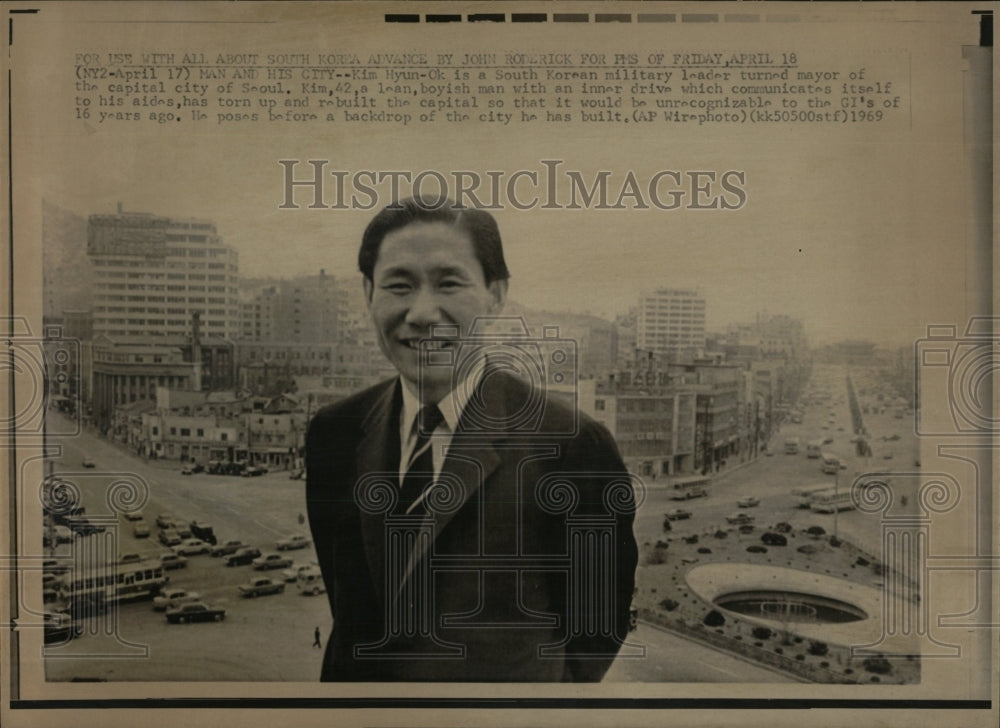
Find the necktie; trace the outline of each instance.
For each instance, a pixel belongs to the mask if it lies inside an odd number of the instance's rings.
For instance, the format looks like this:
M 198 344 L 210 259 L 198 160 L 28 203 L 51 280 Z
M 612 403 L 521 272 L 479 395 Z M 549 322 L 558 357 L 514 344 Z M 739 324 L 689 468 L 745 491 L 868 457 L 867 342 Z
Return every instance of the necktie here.
M 437 405 L 425 405 L 419 412 L 417 418 L 418 429 L 410 463 L 402 482 L 398 511 L 405 514 L 411 506 L 433 482 L 433 452 L 429 442 L 431 433 L 445 420 Z M 418 513 L 422 512 L 422 505 L 418 505 L 412 512 Z

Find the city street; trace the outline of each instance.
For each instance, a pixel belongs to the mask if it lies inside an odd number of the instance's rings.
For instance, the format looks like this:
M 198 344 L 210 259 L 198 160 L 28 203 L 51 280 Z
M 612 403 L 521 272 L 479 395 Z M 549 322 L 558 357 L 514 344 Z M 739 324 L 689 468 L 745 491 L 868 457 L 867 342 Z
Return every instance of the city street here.
M 84 634 L 66 645 L 48 648 L 48 679 L 312 681 L 318 678 L 322 650 L 312 647 L 313 631 L 318 625 L 325 641 L 331 626 L 326 596 L 302 596 L 291 582 L 281 594 L 245 600 L 236 589 L 255 575 L 280 576 L 280 572 L 255 572 L 248 566 L 227 568 L 219 557 L 189 556 L 187 568 L 169 571 L 170 585 L 198 591 L 209 604 L 227 609 L 225 622 L 172 625 L 146 601 L 119 605 L 119 641 L 99 632 L 98 620 L 92 620 Z M 143 460 L 88 432 L 67 442 L 54 470 L 77 483 L 88 515 L 107 513 L 106 493 L 116 474 L 133 473 L 148 482 L 149 496 L 142 509 L 152 531 L 151 538 L 135 539 L 130 523 L 121 517 L 117 551 L 154 557 L 168 550 L 156 540 L 155 516 L 168 511 L 183 521 L 209 521 L 220 543 L 234 538 L 271 552 L 277 539 L 309 530 L 297 520 L 305 510 L 303 482 L 281 471 L 254 478 L 205 474 L 182 475 L 179 462 Z M 707 497 L 675 502 L 662 484 L 651 483 L 636 519 L 636 536 L 641 546 L 663 538 L 664 512 L 680 507 L 693 512 L 689 519 L 672 521 L 671 536 L 702 533 L 725 525 L 725 516 L 739 511 L 755 517 L 759 527 L 783 520 L 797 527 L 819 525 L 832 533 L 835 520 L 840 535 L 869 550 L 880 548 L 879 517 L 852 511 L 829 515 L 798 508 L 790 489 L 801 485 L 836 481 L 834 476 L 821 473 L 820 460 L 807 458 L 804 448 L 798 455 L 785 455 L 781 445 L 786 437 L 798 436 L 803 443 L 828 435 L 835 440 L 822 448 L 843 458 L 849 465 L 837 477 L 840 488 L 848 488 L 857 473 L 884 468 L 881 461 L 854 457 L 853 434 L 842 370 L 837 370 L 829 384 L 835 395 L 830 405 L 806 407 L 801 425 L 785 425 L 769 444 L 774 453 L 715 476 Z M 608 681 L 689 682 L 773 682 L 793 679 L 643 623 L 629 639 L 648 648 L 645 659 L 618 659 L 607 677 Z M 915 438 L 890 414 L 865 419 L 873 441 L 892 431 L 902 438 L 894 443 L 894 465 L 912 464 Z M 641 564 L 636 578 L 640 591 L 658 588 Z M 316 559 L 312 547 L 287 553 L 300 565 Z M 737 508 L 737 500 L 749 494 L 761 499 L 758 507 Z M 148 645 L 148 658 L 124 658 L 138 649 L 132 645 Z M 96 463 L 91 471 L 80 467 L 85 456 Z M 66 554 L 71 545 L 62 545 L 58 553 Z

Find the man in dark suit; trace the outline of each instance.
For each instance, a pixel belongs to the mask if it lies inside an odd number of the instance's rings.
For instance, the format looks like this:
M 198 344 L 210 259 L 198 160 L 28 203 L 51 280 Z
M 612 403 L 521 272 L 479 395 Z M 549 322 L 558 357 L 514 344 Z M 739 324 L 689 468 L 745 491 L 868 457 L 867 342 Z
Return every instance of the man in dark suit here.
M 496 222 L 487 212 L 409 199 L 380 211 L 365 230 L 359 256 L 365 294 L 382 349 L 401 375 L 319 411 L 310 425 L 306 446 L 308 514 L 334 620 L 320 679 L 376 681 L 598 681 L 618 654 L 627 633 L 637 551 L 632 531 L 634 489 L 612 439 L 602 426 L 510 372 L 517 357 L 539 351 L 523 330 L 512 337 L 482 325 L 500 313 L 506 299 L 508 275 Z

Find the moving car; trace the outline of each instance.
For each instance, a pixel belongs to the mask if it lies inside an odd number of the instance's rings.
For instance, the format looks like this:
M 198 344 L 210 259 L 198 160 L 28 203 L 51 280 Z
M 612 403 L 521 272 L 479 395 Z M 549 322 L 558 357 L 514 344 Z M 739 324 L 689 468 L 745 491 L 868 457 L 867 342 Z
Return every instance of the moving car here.
M 293 535 L 281 540 L 277 541 L 276 546 L 277 550 L 290 550 L 304 548 L 310 545 L 311 541 L 306 536 L 297 534 L 298 535 Z
M 759 498 L 752 496 L 746 496 L 739 499 L 737 502 L 738 507 L 744 508 L 757 507 L 760 503 Z
M 252 567 L 257 570 L 282 569 L 292 566 L 293 561 L 290 557 L 275 553 L 268 553 L 260 556 L 252 561 Z
M 84 457 L 81 463 L 83 467 L 88 468 L 95 468 L 95 463 L 92 459 L 88 457 Z
M 680 520 L 690 518 L 692 514 L 690 511 L 680 508 L 676 508 L 664 513 L 668 520 Z
M 184 568 L 187 566 L 187 561 L 185 557 L 175 553 L 165 553 L 160 556 L 160 562 L 164 570 Z
M 749 525 L 755 522 L 755 518 L 754 517 L 744 513 L 738 512 L 728 515 L 726 519 L 728 523 L 736 525 Z
M 182 544 L 182 538 L 173 528 L 161 529 L 158 537 L 161 543 L 166 546 L 176 546 Z
M 285 586 L 283 582 L 277 581 L 267 577 L 258 577 L 253 579 L 247 584 L 239 585 L 238 589 L 242 596 L 246 598 L 252 598 L 263 595 L 275 594 L 284 592 Z
M 689 488 L 691 489 L 679 490 L 674 492 L 669 496 L 671 500 L 688 500 L 700 497 L 707 497 L 707 491 L 703 488 Z
M 43 615 L 44 625 L 44 643 L 49 644 L 66 642 L 82 633 L 82 626 L 68 613 L 59 611 L 53 612 L 45 611 Z
M 144 519 L 143 510 L 138 510 L 136 511 L 129 511 L 124 514 L 125 518 L 130 521 L 139 521 Z
M 226 566 L 232 566 L 247 565 L 251 563 L 262 554 L 259 549 L 255 547 L 244 547 L 234 553 L 226 558 Z
M 282 576 L 285 582 L 295 582 L 301 573 L 314 569 L 318 569 L 318 564 L 312 562 L 308 564 L 294 564 L 289 568 L 282 571 Z
M 150 529 L 148 524 L 144 521 L 137 521 L 133 526 L 133 535 L 137 538 L 145 538 L 150 536 Z
M 118 560 L 117 564 L 124 564 L 140 562 L 143 558 L 141 554 L 133 552 L 131 553 L 127 553 L 119 554 Z
M 226 610 L 222 608 L 217 608 L 211 607 L 201 602 L 193 602 L 180 605 L 174 609 L 168 609 L 166 613 L 166 618 L 167 622 L 172 624 L 181 623 L 207 621 L 220 621 L 225 618 Z
M 209 553 L 211 546 L 200 539 L 189 539 L 174 547 L 174 552 L 184 556 L 196 555 Z
M 172 587 L 163 590 L 161 594 L 153 598 L 153 609 L 156 611 L 164 611 L 169 608 L 176 608 L 185 603 L 199 601 L 201 598 L 200 594 L 183 588 Z
M 229 540 L 221 544 L 214 546 L 210 551 L 210 556 L 225 556 L 233 554 L 245 545 L 241 540 Z

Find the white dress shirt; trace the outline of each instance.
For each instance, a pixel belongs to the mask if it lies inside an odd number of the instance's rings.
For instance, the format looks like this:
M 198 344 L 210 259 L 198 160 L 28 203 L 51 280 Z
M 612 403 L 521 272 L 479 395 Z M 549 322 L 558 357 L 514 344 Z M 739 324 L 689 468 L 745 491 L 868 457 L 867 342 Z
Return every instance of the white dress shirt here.
M 464 409 L 480 381 L 485 365 L 485 359 L 481 359 L 474 365 L 465 379 L 448 393 L 438 404 L 444 419 L 430 436 L 429 445 L 432 450 L 435 477 L 440 473 L 449 447 Z M 412 452 L 417 439 L 416 417 L 423 405 L 409 382 L 401 378 L 402 386 L 402 407 L 400 417 L 400 434 L 401 454 L 399 466 L 399 482 L 402 482 L 411 462 L 419 453 Z

